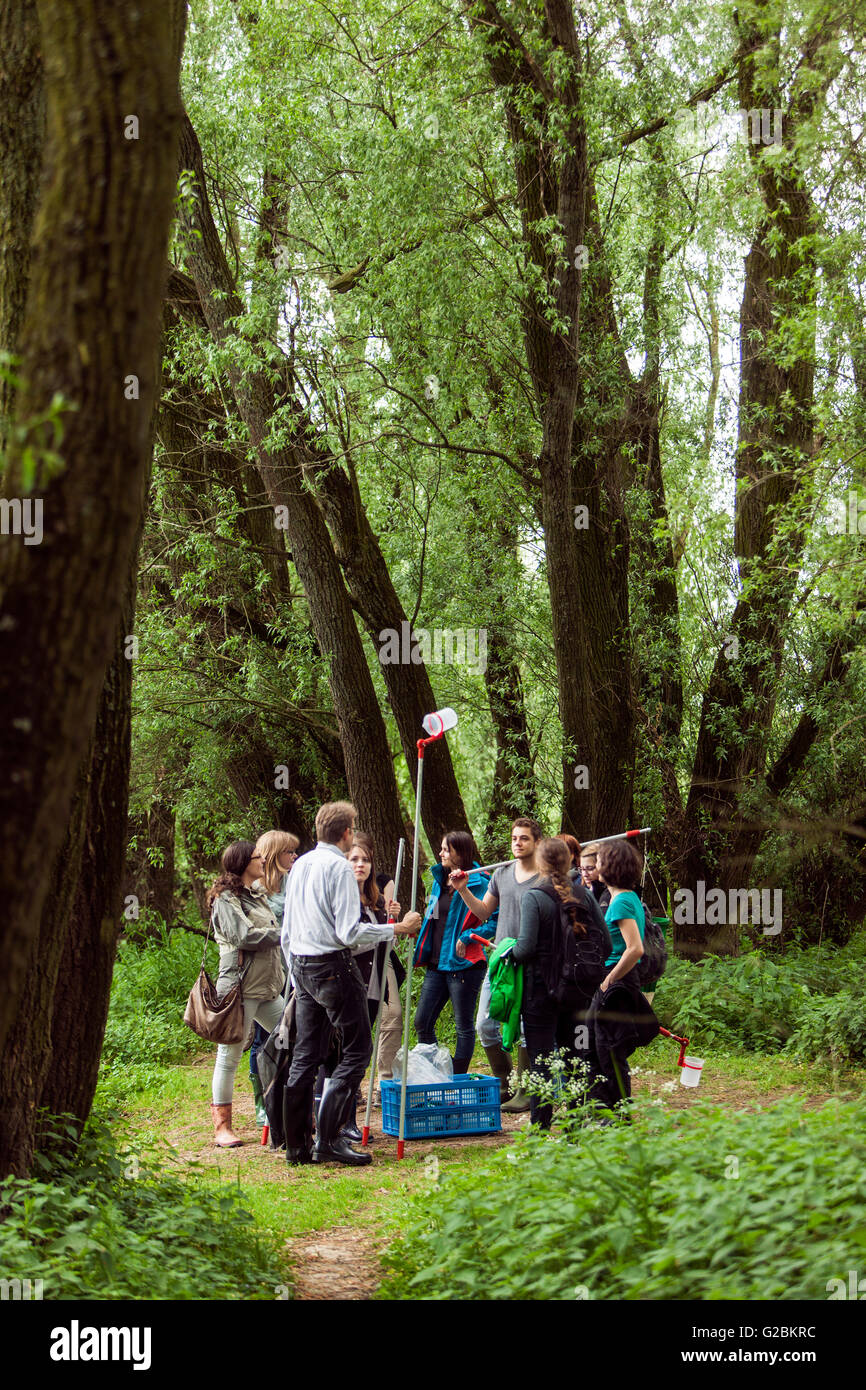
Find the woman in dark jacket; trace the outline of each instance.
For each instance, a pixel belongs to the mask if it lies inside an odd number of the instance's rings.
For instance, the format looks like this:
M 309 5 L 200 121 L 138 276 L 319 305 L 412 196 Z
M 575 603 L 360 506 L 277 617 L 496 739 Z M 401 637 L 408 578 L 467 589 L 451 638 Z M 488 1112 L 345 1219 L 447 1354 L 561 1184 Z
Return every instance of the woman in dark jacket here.
M 525 894 L 521 909 L 520 934 L 511 954 L 514 961 L 524 965 L 522 1017 L 531 1069 L 550 1081 L 552 1056 L 558 1048 L 567 1068 L 575 1060 L 588 1060 L 586 1013 L 592 1000 L 593 985 L 564 987 L 562 972 L 564 950 L 560 903 L 574 904 L 570 911 L 573 932 L 577 935 L 597 934 L 599 963 L 603 962 L 611 944 L 601 914 L 590 893 L 571 879 L 572 857 L 570 848 L 560 837 L 541 840 L 535 850 L 542 881 Z M 544 1129 L 550 1129 L 553 1107 L 532 1096 L 530 1119 Z
M 475 872 L 478 868 L 474 840 L 468 832 L 452 831 L 445 834 L 441 844 L 440 863 L 432 868 L 433 886 L 415 948 L 414 963 L 426 965 L 426 971 L 415 1018 L 416 1033 L 420 1043 L 436 1043 L 435 1025 L 449 997 L 453 1006 L 456 1028 L 456 1046 L 453 1060 L 454 1074 L 465 1074 L 471 1062 L 475 1044 L 475 1008 L 486 970 L 482 947 L 470 939 L 474 932 L 492 941 L 496 923 L 492 918 L 482 926 L 448 882 L 449 875 L 453 870 L 469 871 L 468 888 L 477 898 L 483 898 L 489 884 L 489 876 Z
M 387 923 L 390 912 L 393 921 L 399 920 L 401 907 L 380 885 L 381 876 L 375 871 L 375 847 L 371 836 L 363 832 L 357 832 L 348 858 L 359 885 L 362 914 L 380 924 Z M 394 1059 L 400 1043 L 402 1028 L 402 1012 L 398 990 L 406 976 L 403 966 L 392 947 L 390 952 L 380 1027 L 377 1063 L 378 1079 L 391 1079 Z M 368 988 L 368 1004 L 372 1027 L 375 1023 L 382 991 L 382 981 L 387 945 L 383 943 L 373 950 L 366 950 L 355 955 L 354 959 Z M 393 891 L 393 880 L 385 879 L 385 887 Z

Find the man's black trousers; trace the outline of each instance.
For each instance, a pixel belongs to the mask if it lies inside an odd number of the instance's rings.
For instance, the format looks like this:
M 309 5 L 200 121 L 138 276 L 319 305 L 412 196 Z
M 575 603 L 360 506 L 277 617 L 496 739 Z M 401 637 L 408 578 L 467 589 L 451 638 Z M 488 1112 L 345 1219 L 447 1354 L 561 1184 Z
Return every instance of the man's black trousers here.
M 339 1029 L 342 1037 L 342 1056 L 331 1078 L 331 1088 L 345 1098 L 341 1113 L 334 1117 L 337 1131 L 347 1122 L 354 1107 L 355 1092 L 363 1078 L 372 1054 L 372 1038 L 367 1001 L 367 989 L 348 949 L 319 956 L 292 956 L 292 969 L 295 985 L 295 1019 L 297 1034 L 291 1066 L 284 1093 L 284 1116 L 287 1148 L 303 1148 L 311 1133 L 314 1087 L 317 1072 L 328 1052 L 333 1028 Z

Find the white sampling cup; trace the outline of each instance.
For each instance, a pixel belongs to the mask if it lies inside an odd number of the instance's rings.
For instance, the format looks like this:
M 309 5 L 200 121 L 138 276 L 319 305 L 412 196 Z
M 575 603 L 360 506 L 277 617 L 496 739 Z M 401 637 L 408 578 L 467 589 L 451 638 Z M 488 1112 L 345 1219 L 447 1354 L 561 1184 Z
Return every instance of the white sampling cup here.
M 686 1055 L 681 1070 L 681 1084 L 690 1087 L 697 1087 L 699 1084 L 704 1064 L 704 1059 L 692 1056 Z
M 458 716 L 453 709 L 447 707 L 424 716 L 422 726 L 429 736 L 435 737 L 455 727 L 458 721 Z

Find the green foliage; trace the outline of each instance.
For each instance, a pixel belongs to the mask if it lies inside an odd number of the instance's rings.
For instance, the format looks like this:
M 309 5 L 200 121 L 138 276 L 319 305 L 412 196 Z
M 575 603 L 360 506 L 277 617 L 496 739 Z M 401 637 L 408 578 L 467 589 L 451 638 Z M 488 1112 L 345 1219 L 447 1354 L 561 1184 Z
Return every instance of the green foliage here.
M 154 1149 L 119 1149 L 106 1130 L 91 1122 L 81 1142 L 69 1149 L 74 1127 L 66 1128 L 61 1117 L 48 1129 L 31 1179 L 7 1178 L 0 1185 L 0 1202 L 5 1216 L 0 1229 L 0 1262 L 6 1278 L 42 1279 L 44 1299 L 133 1300 L 272 1299 L 281 1281 L 276 1245 L 257 1231 L 236 1187 L 203 1173 L 180 1177 Z
M 784 1050 L 795 1058 L 827 1061 L 835 1066 L 856 1064 L 866 1059 L 866 969 L 866 933 L 861 932 L 844 948 L 832 946 L 793 948 L 771 957 L 756 949 L 736 958 L 709 957 L 695 964 L 673 957 L 652 1003 L 662 1023 L 676 1033 L 689 1035 L 693 1049 L 711 1045 L 765 1052 Z
M 805 1060 L 829 1061 L 834 1067 L 866 1062 L 866 994 L 843 990 L 832 996 L 809 999 L 797 1017 L 797 1029 L 786 1045 L 786 1052 Z
M 808 996 L 807 986 L 788 969 L 785 959 L 774 960 L 756 951 L 734 958 L 707 957 L 696 963 L 672 958 L 654 997 L 653 1006 L 661 1022 L 676 1033 L 688 1035 L 695 1047 L 705 1044 L 729 1046 L 740 1045 L 756 1051 L 775 1051 L 791 1036 L 796 1015 Z
M 124 1073 L 130 1064 L 149 1065 L 179 1062 L 201 1051 L 203 1042 L 183 1023 L 182 1017 L 188 995 L 198 975 L 203 941 L 198 936 L 178 930 L 170 932 L 163 930 L 158 937 L 141 942 L 126 940 L 121 942 L 112 982 L 111 998 L 103 1051 L 103 1068 L 106 1073 Z M 216 968 L 216 950 L 212 942 L 208 948 L 210 957 L 208 967 L 213 975 Z
M 390 1272 L 380 1297 L 440 1300 L 709 1299 L 825 1299 L 827 1282 L 862 1264 L 866 1254 L 866 1227 L 863 1222 L 866 1100 L 830 1104 L 807 1112 L 799 1100 L 784 1101 L 770 1110 L 743 1114 L 705 1105 L 675 1115 L 656 1104 L 634 1108 L 633 1122 L 584 1132 L 579 1145 L 527 1133 L 511 1148 L 495 1154 L 486 1168 L 445 1178 L 413 1203 L 404 1237 L 386 1255 Z

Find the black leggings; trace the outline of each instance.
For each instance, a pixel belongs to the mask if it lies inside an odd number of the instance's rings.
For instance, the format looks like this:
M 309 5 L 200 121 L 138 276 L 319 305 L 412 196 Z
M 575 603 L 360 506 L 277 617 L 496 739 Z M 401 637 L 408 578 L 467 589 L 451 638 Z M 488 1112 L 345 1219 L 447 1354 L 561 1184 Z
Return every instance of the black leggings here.
M 538 983 L 529 978 L 529 994 L 523 997 L 522 1015 L 526 1045 L 532 1069 L 549 1081 L 552 1075 L 549 1064 L 550 1055 L 557 1049 L 564 1055 L 566 1075 L 573 1060 L 587 1060 L 586 1042 L 588 1031 L 583 1021 L 588 1001 L 580 1000 L 567 1006 L 558 1002 Z M 552 1122 L 552 1104 L 540 1104 L 537 1097 L 531 1096 L 530 1121 L 548 1130 Z

